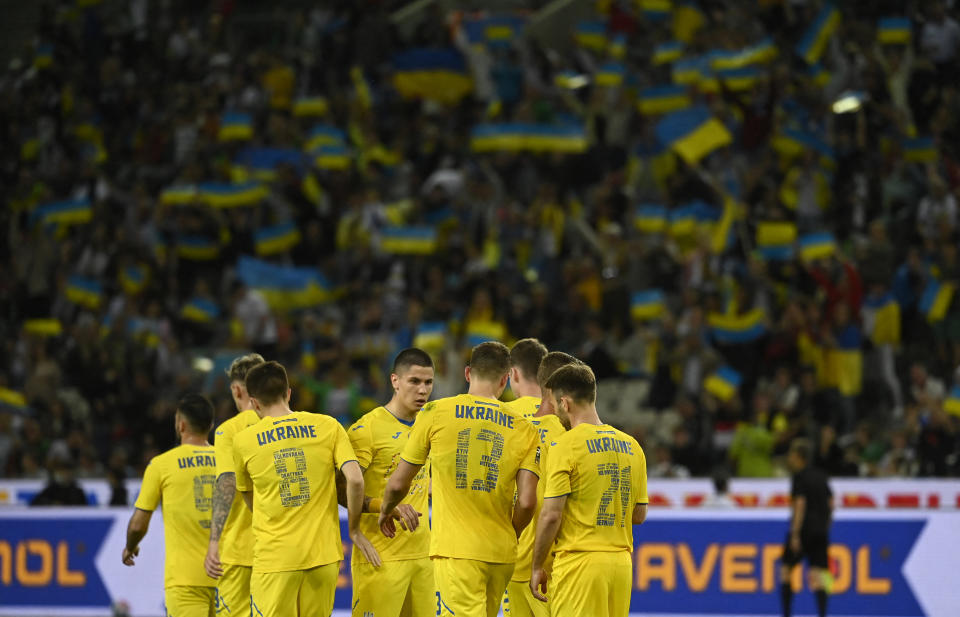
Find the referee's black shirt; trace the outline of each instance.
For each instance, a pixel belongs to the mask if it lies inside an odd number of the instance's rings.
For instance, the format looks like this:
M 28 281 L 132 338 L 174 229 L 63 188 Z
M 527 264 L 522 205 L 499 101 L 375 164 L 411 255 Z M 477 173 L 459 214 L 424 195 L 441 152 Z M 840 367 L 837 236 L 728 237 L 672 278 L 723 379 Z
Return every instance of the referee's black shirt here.
M 829 503 L 832 493 L 828 483 L 828 476 L 822 471 L 809 465 L 802 470 L 794 474 L 792 478 L 791 495 L 794 499 L 798 497 L 805 497 L 806 505 L 801 530 L 801 535 L 826 535 L 829 529 L 831 515 Z

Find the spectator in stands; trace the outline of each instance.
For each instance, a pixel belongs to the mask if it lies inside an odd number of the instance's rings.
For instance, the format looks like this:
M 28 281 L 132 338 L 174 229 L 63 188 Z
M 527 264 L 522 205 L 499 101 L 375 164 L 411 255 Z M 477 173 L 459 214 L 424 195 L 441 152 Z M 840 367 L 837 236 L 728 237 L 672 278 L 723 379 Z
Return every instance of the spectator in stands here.
M 73 462 L 69 458 L 57 456 L 52 460 L 50 477 L 48 483 L 41 492 L 36 495 L 30 502 L 30 506 L 68 506 L 87 505 L 87 498 L 75 478 L 73 468 Z
M 719 468 L 713 472 L 711 478 L 714 489 L 714 493 L 705 499 L 702 505 L 707 508 L 718 509 L 731 509 L 736 507 L 736 503 L 728 493 L 729 483 L 729 474 L 727 470 L 723 468 Z

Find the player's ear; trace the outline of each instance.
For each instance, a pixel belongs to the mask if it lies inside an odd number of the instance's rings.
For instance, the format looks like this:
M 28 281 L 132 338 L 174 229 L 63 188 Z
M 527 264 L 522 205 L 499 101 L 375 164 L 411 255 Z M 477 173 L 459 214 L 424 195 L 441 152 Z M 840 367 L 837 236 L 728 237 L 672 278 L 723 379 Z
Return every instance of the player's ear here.
M 398 388 L 400 380 L 399 376 L 395 373 L 391 373 L 390 380 L 391 380 L 391 384 L 394 390 L 398 390 L 400 388 Z
M 465 367 L 464 371 L 464 375 L 467 382 L 470 383 L 471 379 L 471 368 L 469 365 Z
M 292 389 L 290 388 L 288 388 L 288 390 L 286 394 L 286 402 L 289 406 L 290 397 L 291 399 Z
M 504 375 L 501 378 L 500 382 L 500 386 L 501 388 L 505 388 L 510 378 L 511 374 L 510 372 L 509 372 Z

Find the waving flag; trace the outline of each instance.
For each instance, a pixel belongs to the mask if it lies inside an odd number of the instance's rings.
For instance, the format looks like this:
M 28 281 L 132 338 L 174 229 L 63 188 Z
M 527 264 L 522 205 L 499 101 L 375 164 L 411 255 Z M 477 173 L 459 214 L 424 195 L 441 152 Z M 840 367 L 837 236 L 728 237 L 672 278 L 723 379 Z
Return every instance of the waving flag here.
M 608 48 L 608 53 L 611 58 L 621 60 L 626 56 L 627 40 L 627 36 L 623 34 L 620 34 L 611 39 Z
M 216 259 L 219 255 L 219 243 L 215 240 L 202 236 L 190 235 L 186 235 L 178 238 L 176 247 L 177 255 L 183 259 L 194 261 L 208 261 Z
M 952 301 L 955 289 L 953 284 L 939 281 L 930 277 L 920 299 L 919 306 L 920 311 L 926 316 L 928 321 L 932 323 L 940 322 L 944 319 Z
M 685 44 L 681 41 L 671 41 L 655 46 L 652 58 L 653 65 L 657 66 L 670 63 L 680 59 L 685 51 Z
M 187 302 L 183 307 L 181 311 L 181 317 L 191 322 L 206 324 L 210 324 L 217 320 L 220 315 L 220 309 L 215 303 L 207 299 L 201 298 L 194 298 Z
M 722 401 L 729 401 L 736 395 L 742 382 L 742 375 L 730 366 L 722 366 L 715 372 L 707 377 L 704 382 L 704 389 L 715 396 Z
M 26 415 L 30 413 L 30 409 L 27 403 L 25 396 L 20 392 L 3 387 L 0 387 L 0 410 L 19 415 Z
M 395 88 L 404 98 L 414 98 L 431 99 L 446 104 L 455 104 L 471 92 L 473 85 L 464 60 L 460 53 L 453 49 L 415 49 L 399 53 L 393 60 L 394 69 L 393 82 Z
M 797 54 L 809 64 L 813 64 L 819 61 L 824 49 L 838 27 L 841 20 L 841 15 L 835 6 L 826 3 L 806 31 L 795 49 Z
M 692 103 L 687 87 L 680 85 L 669 85 L 643 89 L 639 94 L 637 102 L 638 111 L 647 115 L 654 115 L 668 113 L 688 108 Z
M 832 256 L 836 251 L 836 243 L 832 234 L 824 232 L 807 234 L 801 237 L 799 242 L 800 256 L 803 261 L 808 262 Z
M 222 115 L 220 126 L 218 133 L 218 138 L 221 142 L 252 139 L 253 134 L 253 125 L 252 118 L 249 114 L 241 112 L 226 112 Z
M 575 125 L 547 125 L 527 123 L 500 123 L 498 124 L 481 124 L 474 127 L 471 134 L 471 148 L 474 152 L 517 151 L 576 153 L 586 151 L 587 142 L 584 127 Z
M 138 265 L 128 266 L 123 269 L 120 274 L 120 279 L 121 285 L 125 292 L 130 295 L 135 295 L 141 292 L 146 286 L 149 276 L 149 271 L 147 267 L 139 263 Z
M 176 185 L 164 189 L 160 196 L 160 203 L 167 205 L 180 205 L 194 203 L 198 198 L 198 188 L 194 185 Z
M 715 74 L 717 79 L 723 82 L 727 89 L 736 92 L 748 90 L 752 89 L 758 81 L 764 76 L 764 72 L 756 67 L 750 66 L 741 68 L 718 70 Z
M 78 276 L 71 276 L 68 280 L 66 291 L 67 298 L 73 303 L 87 308 L 93 310 L 98 310 L 102 302 L 102 286 L 98 280 L 90 278 Z
M 880 18 L 877 27 L 877 40 L 883 44 L 909 44 L 911 40 L 911 34 L 912 28 L 910 19 L 903 17 Z
M 954 386 L 950 391 L 944 403 L 944 410 L 948 413 L 956 416 L 960 416 L 960 386 Z
M 647 19 L 653 22 L 657 22 L 664 21 L 670 18 L 673 6 L 672 0 L 639 0 L 639 6 L 642 13 Z
M 268 195 L 268 189 L 263 183 L 256 181 L 250 181 L 239 183 L 206 182 L 197 186 L 202 201 L 213 207 L 222 208 L 228 208 L 255 205 Z
M 657 319 L 662 316 L 665 310 L 665 299 L 662 290 L 653 289 L 634 293 L 631 298 L 631 316 L 634 320 L 643 321 Z
M 599 67 L 595 75 L 595 84 L 602 86 L 618 86 L 623 84 L 625 73 L 625 68 L 620 62 L 608 62 Z
M 58 225 L 68 225 L 89 223 L 92 218 L 92 208 L 90 200 L 86 198 L 80 198 L 48 203 L 36 207 L 31 214 L 30 220 L 35 223 Z
M 293 114 L 297 117 L 304 117 L 325 116 L 328 111 L 328 103 L 325 97 L 318 96 L 312 97 L 302 97 L 295 100 L 292 107 Z
M 503 324 L 499 322 L 489 321 L 472 321 L 467 324 L 466 333 L 467 341 L 469 346 L 473 347 L 485 342 L 492 341 L 505 342 L 507 333 Z
M 635 219 L 635 226 L 637 230 L 646 233 L 659 233 L 664 232 L 667 226 L 668 214 L 667 210 L 664 206 L 656 205 L 642 205 L 637 208 Z
M 767 260 L 785 261 L 791 259 L 794 253 L 794 244 L 797 238 L 797 228 L 794 223 L 786 222 L 758 222 L 756 230 L 756 243 L 762 257 Z
M 61 335 L 63 331 L 62 324 L 58 319 L 48 318 L 41 318 L 39 319 L 30 319 L 25 321 L 23 325 L 24 331 L 30 334 L 38 336 L 53 337 Z
M 310 132 L 304 145 L 304 150 L 311 151 L 324 146 L 342 146 L 346 145 L 346 135 L 344 131 L 334 126 L 325 124 L 321 124 L 313 127 Z
M 737 344 L 748 343 L 758 340 L 766 333 L 765 314 L 763 310 L 758 308 L 740 315 L 735 315 L 712 313 L 707 317 L 713 338 L 720 344 Z
M 311 152 L 316 167 L 322 169 L 342 171 L 350 168 L 352 163 L 351 154 L 350 150 L 342 145 L 330 145 L 323 146 Z
M 888 292 L 880 296 L 868 296 L 863 303 L 864 323 L 868 328 L 868 334 L 872 342 L 876 345 L 899 345 L 901 338 L 901 316 L 900 307 L 892 293 Z
M 426 255 L 434 253 L 437 249 L 437 231 L 434 227 L 420 226 L 408 226 L 406 227 L 388 227 L 382 230 L 380 236 L 380 247 L 383 252 L 398 255 Z
M 703 79 L 712 75 L 712 73 L 709 68 L 709 63 L 706 59 L 699 57 L 692 57 L 678 60 L 672 64 L 672 79 L 675 84 L 686 85 L 695 85 L 700 83 Z
M 279 311 L 288 311 L 314 307 L 329 301 L 334 294 L 327 280 L 317 269 L 277 265 L 250 257 L 242 256 L 237 263 L 237 276 L 249 287 L 258 290 L 265 298 L 272 309 Z
M 685 0 L 677 3 L 674 7 L 672 25 L 673 37 L 686 43 L 691 43 L 695 35 L 706 22 L 705 15 L 694 0 Z
M 290 167 L 296 172 L 298 176 L 303 174 L 308 165 L 308 158 L 299 150 L 292 148 L 251 147 L 241 150 L 237 155 L 234 161 L 234 165 L 243 170 L 248 177 L 260 181 L 268 182 L 275 179 L 277 167 L 285 165 Z
M 929 137 L 922 137 L 920 138 L 908 138 L 903 140 L 902 145 L 905 160 L 912 162 L 918 162 L 922 163 L 935 162 L 938 157 L 937 149 L 933 138 Z
M 575 40 L 579 46 L 596 51 L 602 51 L 607 47 L 608 39 L 605 22 L 597 20 L 595 21 L 585 21 L 581 22 L 576 26 L 575 35 Z
M 420 324 L 413 339 L 413 346 L 419 348 L 427 350 L 443 349 L 448 333 L 447 324 L 439 320 L 435 322 L 425 322 Z
M 732 136 L 725 126 L 711 115 L 706 107 L 694 107 L 689 109 L 671 113 L 659 121 L 655 130 L 659 141 L 682 157 L 689 164 L 695 164 L 701 159 L 716 149 L 728 145 L 732 140 Z
M 36 49 L 33 64 L 38 69 L 45 69 L 51 67 L 54 61 L 54 49 L 52 45 L 46 44 L 39 44 Z
M 286 252 L 295 246 L 300 242 L 301 236 L 293 222 L 286 222 L 277 225 L 256 231 L 254 235 L 256 251 L 258 256 L 268 256 Z

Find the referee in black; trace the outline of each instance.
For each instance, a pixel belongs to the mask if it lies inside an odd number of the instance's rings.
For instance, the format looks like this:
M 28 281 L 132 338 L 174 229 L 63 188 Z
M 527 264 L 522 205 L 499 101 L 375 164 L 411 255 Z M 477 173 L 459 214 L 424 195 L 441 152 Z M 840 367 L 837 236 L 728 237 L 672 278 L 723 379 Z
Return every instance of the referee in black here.
M 813 451 L 811 442 L 806 439 L 795 439 L 791 444 L 788 454 L 788 465 L 792 472 L 791 501 L 792 514 L 789 531 L 783 553 L 781 572 L 781 597 L 784 617 L 791 617 L 793 593 L 791 575 L 795 566 L 805 557 L 809 566 L 809 586 L 815 595 L 819 617 L 825 617 L 827 601 L 826 581 L 829 576 L 828 551 L 829 543 L 829 530 L 832 518 L 833 496 L 825 473 L 811 465 Z

